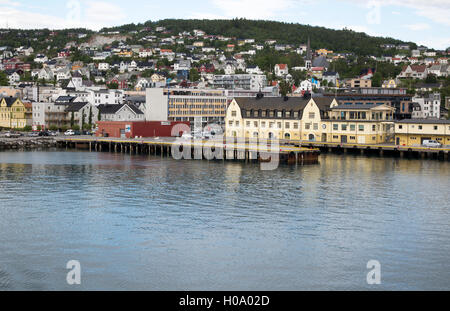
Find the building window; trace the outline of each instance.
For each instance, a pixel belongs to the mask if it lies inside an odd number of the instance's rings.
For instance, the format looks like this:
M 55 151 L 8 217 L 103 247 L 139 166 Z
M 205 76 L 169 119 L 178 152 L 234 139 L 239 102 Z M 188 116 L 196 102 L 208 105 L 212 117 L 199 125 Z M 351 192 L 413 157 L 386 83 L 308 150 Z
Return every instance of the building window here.
M 347 129 L 347 125 L 346 124 L 342 124 L 341 126 L 341 130 L 344 131 L 348 130 Z
M 282 113 L 280 110 L 278 113 L 277 111 L 277 116 L 278 118 L 282 118 Z
M 231 117 L 236 117 L 237 116 L 237 112 L 236 111 L 232 111 L 231 115 L 233 116 Z
M 281 129 L 282 128 L 282 124 L 283 123 L 279 122 L 277 124 L 278 129 Z
M 376 125 L 372 125 L 372 131 L 376 131 Z
M 266 124 L 266 122 L 261 122 L 261 127 L 264 128 L 265 128 Z
M 309 130 L 310 128 L 310 123 L 305 123 L 305 130 Z
M 359 131 L 364 131 L 364 125 L 359 125 Z
M 298 123 L 295 122 L 293 127 L 295 128 L 293 129 L 298 129 Z
M 318 130 L 318 123 L 314 123 L 313 125 L 313 129 L 316 130 Z
M 239 127 L 240 124 L 239 121 L 236 121 L 236 127 Z
M 398 129 L 403 129 L 403 127 L 404 126 L 400 125 L 399 124 Z
M 254 121 L 254 127 L 257 128 L 258 126 L 258 122 L 256 121 Z
M 315 113 L 314 112 L 310 112 L 309 115 L 309 119 L 314 119 L 315 117 Z
M 353 131 L 355 131 L 356 127 L 356 125 L 355 124 L 351 124 L 350 126 L 350 130 Z
M 288 122 L 285 123 L 285 128 L 288 129 L 290 129 L 290 123 Z
M 338 129 L 338 124 L 333 124 L 333 130 L 337 131 Z
M 438 130 L 438 126 L 434 126 L 434 130 Z
M 250 127 L 250 123 L 251 125 L 250 121 L 247 121 L 246 123 L 246 127 Z
M 420 130 L 422 130 L 423 127 L 421 126 L 423 125 L 419 125 L 418 128 Z

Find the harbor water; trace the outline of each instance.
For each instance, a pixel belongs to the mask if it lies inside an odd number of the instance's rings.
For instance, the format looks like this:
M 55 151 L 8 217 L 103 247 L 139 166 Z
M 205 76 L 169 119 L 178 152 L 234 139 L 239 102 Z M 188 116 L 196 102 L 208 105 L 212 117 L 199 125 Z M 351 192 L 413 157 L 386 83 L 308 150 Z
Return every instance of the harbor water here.
M 368 290 L 450 290 L 450 162 L 344 155 L 320 155 L 320 165 L 302 166 L 282 166 L 272 171 L 261 171 L 259 165 L 238 162 L 178 161 L 168 158 L 135 155 L 71 151 L 55 151 L 23 152 L 0 152 L 0 290 Z M 81 285 L 69 285 L 66 280 L 68 271 L 66 263 L 75 259 L 81 263 Z M 381 285 L 367 284 L 367 264 L 372 259 L 381 263 Z

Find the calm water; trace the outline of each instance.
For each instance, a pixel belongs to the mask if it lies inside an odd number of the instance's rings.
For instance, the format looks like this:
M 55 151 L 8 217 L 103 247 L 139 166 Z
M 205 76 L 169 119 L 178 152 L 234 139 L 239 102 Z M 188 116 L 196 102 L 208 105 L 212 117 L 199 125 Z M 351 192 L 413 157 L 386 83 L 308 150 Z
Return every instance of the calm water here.
M 321 156 L 321 165 L 294 168 L 285 166 L 273 171 L 260 171 L 258 165 L 199 161 L 184 161 L 102 153 L 67 152 L 0 152 L 0 290 L 268 290 L 348 290 L 353 289 L 450 290 L 450 164 L 445 162 L 329 155 Z M 73 287 L 66 284 L 66 263 L 70 260 L 80 260 L 82 270 L 82 285 Z M 373 287 L 366 283 L 367 263 L 371 258 L 381 262 L 382 285 Z

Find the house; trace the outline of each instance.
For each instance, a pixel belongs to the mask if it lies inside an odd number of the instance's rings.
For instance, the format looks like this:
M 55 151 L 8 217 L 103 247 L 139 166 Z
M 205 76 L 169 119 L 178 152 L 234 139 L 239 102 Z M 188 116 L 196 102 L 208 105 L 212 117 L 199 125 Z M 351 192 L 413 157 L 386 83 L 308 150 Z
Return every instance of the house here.
M 102 62 L 98 64 L 98 70 L 103 71 L 107 71 L 111 68 L 110 67 L 109 63 Z
M 434 64 L 436 65 L 432 65 L 429 69 L 428 67 L 428 73 L 431 74 L 432 74 L 438 77 L 447 77 L 449 72 L 449 65 L 445 64 Z
M 185 70 L 189 71 L 191 68 L 191 62 L 190 60 L 186 60 L 182 59 L 180 60 L 174 64 L 174 71 Z
M 346 82 L 346 86 L 350 88 L 371 88 L 372 86 L 372 80 L 368 79 L 351 79 L 347 81 Z
M 274 68 L 274 72 L 277 77 L 281 77 L 285 76 L 289 73 L 288 66 L 287 64 L 276 64 Z
M 387 80 L 383 81 L 382 86 L 382 88 L 397 88 L 398 85 L 396 80 L 392 79 Z
M 253 66 L 247 66 L 246 71 L 245 69 L 246 73 L 251 74 L 263 74 L 263 71 L 258 67 L 260 66 L 255 65 Z
M 340 79 L 339 73 L 335 72 L 324 72 L 322 76 L 323 80 L 327 81 L 329 85 L 332 84 L 335 86 L 339 85 L 338 84 L 338 80 Z
M 406 119 L 395 122 L 395 144 L 398 146 L 421 146 L 424 140 L 435 140 L 439 142 L 443 145 L 450 145 L 450 120 L 438 119 Z
M 403 67 L 402 71 L 398 76 L 398 78 L 407 78 L 424 79 L 426 78 L 428 74 L 428 70 L 426 66 L 427 65 L 407 65 Z
M 324 67 L 312 67 L 311 70 L 312 75 L 318 79 L 322 79 L 323 71 L 324 73 L 325 69 Z
M 56 80 L 58 81 L 63 80 L 67 80 L 71 78 L 71 73 L 69 69 L 61 69 L 56 72 Z
M 154 54 L 153 53 L 152 49 L 140 49 L 138 54 L 139 54 L 140 59 L 141 58 L 145 58 L 150 57 Z
M 34 60 L 35 63 L 40 63 L 42 64 L 47 62 L 48 61 L 48 57 L 44 55 L 40 54 L 38 54 Z
M 12 72 L 12 73 L 8 75 L 8 80 L 10 85 L 14 84 L 18 82 L 20 82 L 20 76 L 17 71 L 16 71 Z
M 41 69 L 38 74 L 38 79 L 42 80 L 51 81 L 54 79 L 54 74 L 52 70 L 48 67 L 45 67 Z
M 432 118 L 439 119 L 440 115 L 441 101 L 441 97 L 440 93 L 433 93 L 426 96 L 416 96 L 412 98 L 413 103 L 413 107 L 412 118 L 417 119 L 421 119 Z
M 117 104 L 115 105 L 99 105 L 98 107 L 100 115 L 100 121 L 144 121 L 144 113 L 132 104 Z
M 26 118 L 27 109 L 21 99 L 16 97 L 4 97 L 0 99 L 0 127 L 6 128 L 23 129 L 29 122 Z

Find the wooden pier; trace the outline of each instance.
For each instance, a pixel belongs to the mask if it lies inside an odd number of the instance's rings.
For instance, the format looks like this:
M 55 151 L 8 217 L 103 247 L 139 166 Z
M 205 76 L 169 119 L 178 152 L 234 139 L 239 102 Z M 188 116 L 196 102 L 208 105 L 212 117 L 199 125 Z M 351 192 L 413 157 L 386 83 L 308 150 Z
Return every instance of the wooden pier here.
M 294 141 L 281 141 L 282 144 L 311 148 L 318 148 L 322 153 L 330 152 L 348 154 L 375 155 L 384 156 L 390 156 L 404 158 L 434 159 L 446 161 L 450 160 L 449 154 L 450 150 L 450 146 L 443 146 L 439 148 L 430 148 L 422 146 L 400 146 L 393 144 L 362 144 L 340 143 L 317 142 L 305 141 Z
M 274 161 L 291 165 L 298 165 L 319 164 L 320 149 L 288 145 L 274 145 L 270 143 L 246 142 L 238 142 L 199 140 L 188 140 L 178 141 L 174 138 L 147 138 L 137 139 L 115 138 L 89 137 L 71 137 L 69 138 L 62 138 L 57 141 L 60 148 L 90 150 L 88 151 L 134 154 L 165 157 L 172 157 L 176 158 L 182 155 L 182 159 L 205 160 L 229 160 L 249 162 L 269 162 Z

